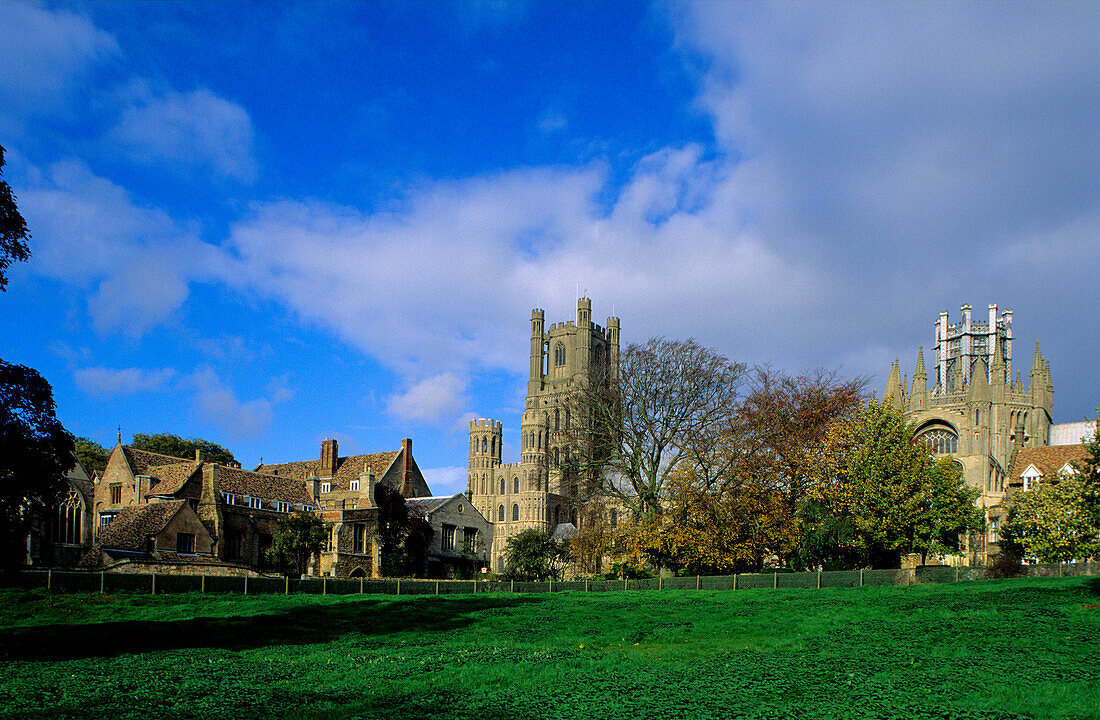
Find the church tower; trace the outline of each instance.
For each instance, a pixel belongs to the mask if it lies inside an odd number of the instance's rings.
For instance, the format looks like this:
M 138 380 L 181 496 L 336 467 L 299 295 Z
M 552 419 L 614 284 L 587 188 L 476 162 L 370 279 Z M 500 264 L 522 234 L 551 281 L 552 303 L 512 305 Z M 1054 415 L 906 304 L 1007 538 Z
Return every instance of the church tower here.
M 570 452 L 568 432 L 576 421 L 572 416 L 572 399 L 594 368 L 601 368 L 613 376 L 617 374 L 619 357 L 619 318 L 609 317 L 604 328 L 592 321 L 590 298 L 578 298 L 575 318 L 546 327 L 544 310 L 536 308 L 530 312 L 530 358 L 527 396 L 520 426 L 519 463 L 503 463 L 502 458 L 502 427 L 500 422 L 484 419 L 470 422 L 470 441 L 468 498 L 494 526 L 490 559 L 494 570 L 503 570 L 503 550 L 508 538 L 524 529 L 535 528 L 553 533 L 557 526 L 578 523 L 577 490 L 561 468 L 568 463 Z

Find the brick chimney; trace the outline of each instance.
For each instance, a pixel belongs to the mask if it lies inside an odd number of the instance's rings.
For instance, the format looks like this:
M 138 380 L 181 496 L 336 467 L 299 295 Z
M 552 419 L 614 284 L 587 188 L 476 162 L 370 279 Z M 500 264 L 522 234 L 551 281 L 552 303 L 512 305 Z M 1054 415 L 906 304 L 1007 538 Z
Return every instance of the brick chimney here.
M 223 520 L 219 481 L 219 469 L 216 463 L 204 463 L 202 467 L 202 486 L 201 495 L 196 509 L 196 513 L 215 541 L 215 556 L 224 559 L 224 544 L 221 539 Z
M 411 497 L 413 492 L 412 487 L 411 468 L 412 464 L 412 438 L 404 438 L 401 443 L 402 455 L 402 487 L 401 494 L 407 497 Z
M 322 479 L 331 479 L 334 475 L 337 469 L 338 449 L 338 442 L 334 439 L 326 439 L 322 441 L 320 451 L 320 464 L 317 475 Z

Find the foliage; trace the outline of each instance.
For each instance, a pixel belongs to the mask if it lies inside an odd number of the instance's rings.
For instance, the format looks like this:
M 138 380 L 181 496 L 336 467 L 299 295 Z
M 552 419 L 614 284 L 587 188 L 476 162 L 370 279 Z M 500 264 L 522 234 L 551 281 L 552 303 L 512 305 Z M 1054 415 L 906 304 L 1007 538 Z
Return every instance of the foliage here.
M 691 340 L 681 341 L 653 338 L 643 345 L 631 344 L 622 352 L 618 368 L 596 368 L 591 378 L 576 392 L 571 414 L 580 420 L 568 440 L 571 460 L 567 470 L 598 484 L 597 493 L 613 498 L 642 519 L 662 513 L 665 487 L 670 475 L 693 458 L 706 453 L 717 439 L 735 401 L 744 367 Z
M 1040 483 L 1039 487 L 1016 493 L 1012 499 L 1013 510 L 1007 523 L 1009 530 L 1023 548 L 1025 554 L 1042 562 L 1063 562 L 1100 556 L 1100 530 L 1093 507 L 1095 501 L 1094 486 L 1083 474 L 1071 473 L 1057 480 Z
M 718 592 L 687 590 L 534 594 L 485 593 L 452 596 L 292 595 L 50 595 L 44 592 L 0 591 L 0 717 L 134 720 L 152 717 L 386 719 L 575 718 L 843 718 L 893 720 L 1023 720 L 1027 718 L 1095 718 L 1100 702 L 1100 646 L 1095 641 L 1099 622 L 1093 578 L 1045 578 L 875 588 Z
M 839 481 L 822 485 L 822 496 L 829 507 L 852 523 L 857 544 L 865 560 L 877 567 L 894 565 L 901 554 L 920 552 L 923 562 L 928 554 L 958 551 L 961 534 L 983 529 L 983 518 L 974 504 L 978 491 L 965 487 L 960 468 L 948 459 L 934 460 L 923 445 L 912 442 L 915 427 L 906 424 L 900 412 L 886 404 L 871 401 L 860 414 L 855 443 L 847 455 Z
M 150 452 L 186 459 L 194 459 L 196 450 L 201 450 L 206 461 L 227 465 L 236 465 L 237 461 L 231 452 L 225 448 L 210 441 L 198 438 L 184 439 L 177 435 L 169 433 L 159 433 L 157 434 L 135 434 L 131 443 L 132 447 Z
M 300 511 L 289 515 L 280 521 L 278 529 L 274 535 L 270 552 L 272 556 L 279 556 L 291 561 L 296 575 L 301 575 L 306 573 L 310 559 L 321 552 L 328 537 L 328 531 L 319 516 L 312 512 Z
M 418 576 L 424 574 L 427 551 L 435 532 L 418 508 L 410 508 L 399 491 L 379 483 L 375 488 L 375 500 L 378 507 L 378 520 L 376 534 L 380 547 L 380 572 L 384 577 Z
M 556 540 L 544 531 L 536 529 L 528 529 L 510 537 L 504 549 L 505 565 L 504 576 L 508 579 L 531 581 L 540 581 L 550 579 L 559 579 L 570 558 L 568 542 Z
M 2 169 L 5 163 L 4 156 L 5 149 L 0 145 L 0 292 L 6 291 L 8 279 L 5 271 L 13 261 L 27 261 L 31 255 L 27 243 L 31 237 L 25 222 L 18 210 L 15 197 L 9 184 L 2 179 Z
M 817 568 L 826 571 L 840 570 L 858 567 L 864 558 L 858 548 L 855 529 L 850 519 L 835 512 L 818 497 L 805 501 L 798 514 L 798 523 L 801 530 L 800 544 L 792 559 L 792 565 L 800 570 Z
M 75 437 L 75 453 L 81 464 L 91 477 L 97 473 L 102 474 L 106 468 L 109 457 L 105 448 L 91 439 L 84 437 Z
M 74 465 L 74 440 L 56 418 L 51 385 L 33 369 L 0 361 L 0 568 L 10 569 L 18 567 L 24 560 L 26 535 L 32 525 L 59 502 L 67 488 L 66 474 Z

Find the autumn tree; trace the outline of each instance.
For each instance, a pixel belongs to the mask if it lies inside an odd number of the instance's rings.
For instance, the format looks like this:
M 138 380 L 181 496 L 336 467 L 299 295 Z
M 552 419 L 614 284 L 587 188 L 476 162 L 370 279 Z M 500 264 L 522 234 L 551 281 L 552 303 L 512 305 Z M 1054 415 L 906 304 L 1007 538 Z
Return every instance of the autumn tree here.
M 1100 556 L 1100 528 L 1095 517 L 1093 486 L 1088 477 L 1081 473 L 1069 473 L 1057 479 L 1040 483 L 1038 487 L 1017 493 L 1012 499 L 1012 511 L 1006 524 L 1008 533 L 1022 549 L 1024 554 L 1043 562 L 1068 562 L 1076 559 L 1085 560 Z
M 26 549 L 25 539 L 29 530 L 49 509 L 55 508 L 67 489 L 66 474 L 75 464 L 73 439 L 57 419 L 51 385 L 33 369 L 0 361 L 0 568 L 13 569 L 22 564 Z
M 237 461 L 231 452 L 223 447 L 213 442 L 198 438 L 185 439 L 177 435 L 169 433 L 160 433 L 156 434 L 135 434 L 131 443 L 132 447 L 154 453 L 187 459 L 194 459 L 196 450 L 200 450 L 206 460 L 224 465 L 236 465 Z
M 280 556 L 292 562 L 295 573 L 300 576 L 306 573 L 310 559 L 320 553 L 324 546 L 328 533 L 322 520 L 313 512 L 298 511 L 281 520 L 272 541 L 272 545 L 269 552 L 274 556 Z
M 5 163 L 4 156 L 5 149 L 0 145 L 0 292 L 6 291 L 8 279 L 5 271 L 13 261 L 27 261 L 31 255 L 28 245 L 30 235 L 25 221 L 18 210 L 14 194 L 10 186 L 2 177 L 2 169 Z
M 823 495 L 829 507 L 853 526 L 856 542 L 866 561 L 876 566 L 896 566 L 900 554 L 920 552 L 923 562 L 930 553 L 958 552 L 961 534 L 982 530 L 983 518 L 974 504 L 978 491 L 965 485 L 960 468 L 950 459 L 934 460 L 924 445 L 913 441 L 915 426 L 906 423 L 901 413 L 886 404 L 871 401 L 860 414 L 856 442 L 849 452 L 840 477 L 836 483 L 824 485 Z
M 670 475 L 713 443 L 735 402 L 745 367 L 691 340 L 681 341 L 653 338 L 643 345 L 631 344 L 622 352 L 618 368 L 596 368 L 586 383 L 576 390 L 570 410 L 573 417 L 579 419 L 569 436 L 570 459 L 564 471 L 579 473 L 597 493 L 621 504 L 640 519 L 662 513 L 665 489 Z
M 76 455 L 81 464 L 90 476 L 94 476 L 97 472 L 102 474 L 106 468 L 109 458 L 108 453 L 104 447 L 89 438 L 83 437 L 76 437 L 74 442 Z

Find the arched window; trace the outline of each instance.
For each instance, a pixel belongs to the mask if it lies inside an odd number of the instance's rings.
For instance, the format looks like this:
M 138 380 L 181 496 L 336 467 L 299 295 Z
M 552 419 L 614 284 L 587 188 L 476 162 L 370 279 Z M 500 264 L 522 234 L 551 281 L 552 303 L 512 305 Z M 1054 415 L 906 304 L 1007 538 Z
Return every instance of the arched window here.
M 554 430 L 556 431 L 560 429 L 560 411 L 557 409 L 555 409 L 554 418 Z
M 502 477 L 499 482 L 499 493 L 503 495 L 506 491 L 505 481 Z
M 495 436 L 494 436 L 491 441 L 491 453 L 494 457 L 496 455 L 497 443 Z
M 503 504 L 498 506 L 498 511 L 497 513 L 499 522 L 503 522 L 505 518 L 505 509 Z
M 935 454 L 957 453 L 957 435 L 951 430 L 946 428 L 938 427 L 926 431 L 917 436 L 916 441 L 926 445 L 931 452 Z
M 565 429 L 568 430 L 570 429 L 570 422 L 571 418 L 570 409 L 566 407 L 565 416 Z
M 481 441 L 481 451 L 486 453 L 487 449 L 487 438 L 483 437 Z
M 84 505 L 82 498 L 74 488 L 70 487 L 67 497 L 59 506 L 51 538 L 54 542 L 66 544 L 80 544 L 82 536 L 82 520 Z
M 518 476 L 513 478 L 513 493 L 518 493 L 520 492 L 519 487 L 519 480 Z
M 559 449 L 555 447 L 553 451 L 553 462 L 556 467 L 559 463 Z
M 481 477 L 481 494 L 487 494 L 488 492 L 487 476 L 483 474 Z
M 559 341 L 555 347 L 555 366 L 564 366 L 566 362 L 566 351 L 564 343 Z
M 512 521 L 519 521 L 519 508 L 518 504 L 513 504 L 512 509 Z

